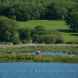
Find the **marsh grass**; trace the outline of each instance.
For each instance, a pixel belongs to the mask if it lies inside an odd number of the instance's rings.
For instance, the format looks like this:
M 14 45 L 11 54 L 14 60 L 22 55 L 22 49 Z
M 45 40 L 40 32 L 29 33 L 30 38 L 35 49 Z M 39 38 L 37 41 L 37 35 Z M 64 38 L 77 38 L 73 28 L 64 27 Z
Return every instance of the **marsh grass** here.
M 27 61 L 32 62 L 58 62 L 71 63 L 78 63 L 78 56 L 71 56 L 73 57 L 69 56 L 46 56 L 34 55 L 36 56 L 32 55 L 15 55 L 9 54 L 11 55 L 5 54 L 7 55 L 0 55 L 0 62 L 29 62 Z
M 38 46 L 25 46 L 13 47 L 15 46 L 10 47 L 0 48 L 0 62 L 59 62 L 74 63 L 78 63 L 78 46 L 61 46 L 63 45 L 59 46 L 47 46 L 49 45 L 44 46 L 40 46 L 36 45 Z M 57 56 L 47 55 L 32 55 L 32 52 L 36 52 L 37 50 L 41 50 L 41 52 L 49 51 L 52 52 L 61 52 L 59 51 L 66 53 L 71 52 L 75 55 L 73 57 L 70 53 L 70 55 Z

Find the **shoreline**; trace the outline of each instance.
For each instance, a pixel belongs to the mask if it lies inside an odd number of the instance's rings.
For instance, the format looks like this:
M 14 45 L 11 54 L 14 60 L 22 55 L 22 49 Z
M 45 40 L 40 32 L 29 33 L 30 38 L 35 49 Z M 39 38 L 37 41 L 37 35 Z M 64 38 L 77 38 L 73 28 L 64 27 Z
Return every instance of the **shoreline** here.
M 67 44 L 25 44 L 21 45 L 10 45 L 12 46 L 8 45 L 7 46 L 5 45 L 0 45 L 0 59 L 0 63 L 3 62 L 42 62 L 40 63 L 46 62 L 50 63 L 51 62 L 56 62 L 71 63 L 78 63 L 78 45 L 76 44 L 72 45 L 74 44 L 69 44 L 70 45 L 66 46 Z M 67 53 L 69 53 L 69 55 L 59 56 L 54 55 L 56 56 L 49 55 L 51 56 L 47 55 L 32 55 L 32 52 L 37 52 L 35 51 L 40 50 L 42 52 L 50 51 L 51 52 L 58 52 L 58 53 L 62 51 L 62 52 Z M 1 46 L 4 46 L 2 48 Z M 70 54 L 71 51 L 72 54 Z M 75 54 L 74 55 L 74 56 L 71 55 Z
M 9 63 L 15 62 L 19 62 L 32 63 L 34 62 L 39 63 L 39 62 L 44 63 L 58 63 L 56 62 L 63 63 L 78 63 L 78 56 L 68 57 L 70 56 L 42 56 L 36 55 L 38 56 L 28 55 L 15 55 L 17 56 L 13 55 L 6 55 L 4 56 L 0 56 L 0 63 L 6 63 L 4 62 L 8 63 L 11 62 Z

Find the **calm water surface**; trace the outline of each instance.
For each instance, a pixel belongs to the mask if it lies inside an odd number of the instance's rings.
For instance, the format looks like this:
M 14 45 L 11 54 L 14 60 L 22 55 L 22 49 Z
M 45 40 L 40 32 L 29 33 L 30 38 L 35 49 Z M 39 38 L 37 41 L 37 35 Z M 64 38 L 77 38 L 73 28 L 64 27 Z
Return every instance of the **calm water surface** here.
M 78 78 L 78 64 L 71 64 L 57 63 L 0 63 L 0 78 Z
M 43 52 L 41 51 L 39 55 L 45 55 L 56 56 L 62 56 L 66 54 L 63 52 L 53 52 L 47 51 Z M 36 55 L 36 52 L 32 52 L 32 55 Z

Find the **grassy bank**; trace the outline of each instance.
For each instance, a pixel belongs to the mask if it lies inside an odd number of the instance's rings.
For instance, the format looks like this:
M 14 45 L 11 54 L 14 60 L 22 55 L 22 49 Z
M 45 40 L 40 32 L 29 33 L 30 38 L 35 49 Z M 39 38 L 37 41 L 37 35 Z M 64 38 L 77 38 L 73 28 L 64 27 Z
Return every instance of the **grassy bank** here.
M 45 51 L 52 51 L 50 52 L 54 51 L 58 51 L 57 52 L 61 51 L 65 52 L 69 52 L 73 51 L 71 52 L 75 53 L 73 52 L 78 53 L 78 45 L 73 44 L 75 45 L 69 44 L 70 45 L 64 44 L 51 44 L 53 45 L 49 44 L 21 44 L 23 45 L 20 44 L 18 45 L 6 45 L 8 46 L 4 45 L 1 45 L 0 48 L 0 52 L 1 54 L 5 54 L 18 53 L 16 54 L 23 53 L 30 53 L 34 51 L 34 52 L 38 50 Z
M 0 62 L 59 62 L 74 63 L 78 63 L 78 46 L 76 45 L 67 45 L 67 46 L 63 44 L 50 45 L 50 44 L 45 45 L 41 44 L 43 45 L 38 44 L 40 45 L 34 44 L 36 45 L 31 44 L 33 45 L 18 45 L 4 46 L 0 46 Z M 47 55 L 32 55 L 32 52 L 36 52 L 37 50 L 41 50 L 41 52 L 49 51 L 52 52 L 60 52 L 61 51 L 65 53 L 71 52 L 75 55 L 73 57 L 70 53 L 70 55 L 57 56 Z
M 70 56 L 40 56 L 26 55 L 3 55 L 1 56 L 0 54 L 0 62 L 58 62 L 71 63 L 78 63 L 78 56 L 68 57 Z

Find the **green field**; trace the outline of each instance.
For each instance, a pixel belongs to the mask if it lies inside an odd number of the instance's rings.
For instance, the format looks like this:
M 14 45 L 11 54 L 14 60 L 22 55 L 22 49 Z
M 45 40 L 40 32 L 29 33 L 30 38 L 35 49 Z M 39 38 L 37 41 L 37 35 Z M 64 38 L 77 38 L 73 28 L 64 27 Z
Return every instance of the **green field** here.
M 19 25 L 20 29 L 21 27 L 25 28 L 23 27 L 28 28 L 30 28 L 31 29 L 36 26 L 40 25 L 45 27 L 47 29 L 68 29 L 68 27 L 67 27 L 65 22 L 60 20 L 55 21 L 57 20 L 50 21 L 52 20 L 30 20 L 32 21 L 20 22 L 19 21 Z
M 33 20 L 29 21 L 23 22 L 18 22 L 19 26 L 19 28 L 27 28 L 31 29 L 35 27 L 36 26 L 40 25 L 45 27 L 46 29 L 51 30 L 68 30 L 68 26 L 66 25 L 65 21 L 61 20 Z M 72 43 L 70 42 L 76 43 L 77 42 L 78 44 L 78 38 L 77 33 L 68 32 L 64 31 L 61 32 L 64 37 L 64 42 L 67 42 Z

